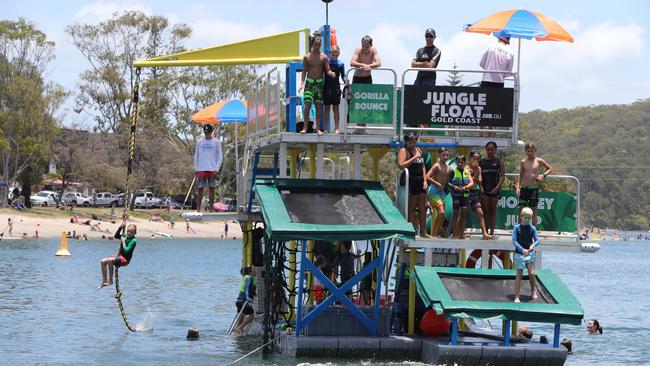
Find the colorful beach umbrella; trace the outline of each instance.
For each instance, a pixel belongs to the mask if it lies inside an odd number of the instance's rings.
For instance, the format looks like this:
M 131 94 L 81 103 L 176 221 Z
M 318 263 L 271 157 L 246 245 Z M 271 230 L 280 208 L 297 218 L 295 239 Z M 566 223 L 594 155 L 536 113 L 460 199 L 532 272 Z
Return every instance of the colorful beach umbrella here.
M 558 41 L 573 42 L 573 37 L 560 25 L 556 21 L 545 16 L 545 15 L 527 10 L 508 10 L 490 15 L 482 19 L 475 23 L 466 25 L 463 29 L 467 32 L 479 33 L 503 37 L 518 38 L 519 42 L 518 48 L 517 73 L 519 73 L 519 64 L 521 45 L 521 39 L 535 39 L 538 41 Z
M 213 124 L 224 123 L 245 123 L 247 120 L 247 111 L 246 102 L 238 99 L 232 99 L 234 100 L 221 101 L 211 105 L 198 112 L 191 117 L 191 121 L 198 123 L 209 123 Z

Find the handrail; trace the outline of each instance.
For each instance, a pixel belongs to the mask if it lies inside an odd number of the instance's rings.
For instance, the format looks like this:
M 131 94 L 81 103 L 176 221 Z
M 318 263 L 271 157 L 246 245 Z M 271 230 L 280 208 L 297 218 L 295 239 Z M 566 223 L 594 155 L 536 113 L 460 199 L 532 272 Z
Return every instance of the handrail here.
M 398 77 L 396 71 L 390 68 L 377 67 L 379 68 L 372 68 L 372 71 L 376 70 L 379 71 L 390 71 L 393 75 L 393 106 L 392 127 L 393 131 L 396 131 L 397 125 L 396 126 L 397 120 L 397 83 Z M 386 127 L 376 126 L 349 126 L 350 128 L 357 129 L 370 129 L 368 130 L 377 129 L 386 129 Z M 347 70 L 345 77 L 349 84 L 349 74 L 353 71 L 360 70 L 364 70 L 361 68 L 353 67 Z M 344 134 L 347 138 L 348 121 L 346 115 L 345 123 Z M 349 105 L 346 99 L 346 107 Z
M 404 214 L 408 222 L 409 219 L 408 214 L 408 209 L 409 187 L 409 178 L 410 180 L 408 168 L 404 168 L 406 169 L 400 169 L 401 173 L 397 175 L 397 182 L 396 187 L 400 187 L 400 180 L 402 172 L 404 172 L 405 176 L 405 183 L 404 187 L 405 187 L 404 191 L 405 193 L 404 210 Z M 396 199 L 397 201 L 397 197 L 396 195 Z

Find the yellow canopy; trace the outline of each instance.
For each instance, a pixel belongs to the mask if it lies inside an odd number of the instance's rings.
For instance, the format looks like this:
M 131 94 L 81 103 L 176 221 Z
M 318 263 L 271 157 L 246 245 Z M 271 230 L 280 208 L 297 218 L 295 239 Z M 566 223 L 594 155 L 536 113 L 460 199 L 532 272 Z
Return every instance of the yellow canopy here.
M 309 28 L 302 29 L 229 44 L 168 55 L 155 57 L 151 59 L 136 61 L 134 67 L 161 67 L 184 66 L 199 66 L 245 64 L 277 64 L 295 61 L 300 61 L 302 57 L 300 43 L 304 42 L 304 52 L 308 51 L 309 35 Z

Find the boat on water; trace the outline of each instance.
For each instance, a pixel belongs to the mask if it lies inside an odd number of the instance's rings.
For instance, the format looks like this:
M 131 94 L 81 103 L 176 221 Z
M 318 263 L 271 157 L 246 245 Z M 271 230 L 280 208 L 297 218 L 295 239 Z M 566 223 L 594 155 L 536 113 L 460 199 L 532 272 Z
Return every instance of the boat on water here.
M 574 192 L 542 192 L 538 218 L 542 244 L 536 251 L 538 300 L 530 298 L 531 290 L 524 275 L 522 303 L 513 302 L 514 283 L 512 228 L 518 219 L 515 193 L 504 191 L 498 207 L 496 240 L 478 240 L 475 229 L 469 229 L 470 239 L 418 239 L 412 225 L 406 220 L 408 185 L 398 187 L 393 198 L 378 180 L 383 157 L 392 155 L 403 145 L 398 136 L 415 131 L 422 137 L 418 145 L 422 149 L 444 147 L 463 153 L 492 141 L 502 149 L 520 149 L 518 115 L 520 85 L 518 73 L 508 74 L 505 88 L 482 88 L 474 85 L 445 87 L 407 85 L 406 79 L 414 73 L 433 70 L 409 68 L 400 75 L 391 68 L 375 68 L 372 72 L 389 74 L 394 82 L 386 84 L 352 84 L 350 100 L 342 99 L 342 133 L 298 133 L 301 103 L 298 87 L 303 49 L 309 49 L 309 28 L 238 43 L 138 61 L 136 67 L 153 67 L 253 63 L 286 63 L 283 82 L 279 67 L 262 73 L 251 85 L 252 92 L 246 96 L 246 126 L 243 157 L 237 160 L 237 213 L 187 213 L 182 216 L 189 220 L 237 220 L 242 227 L 242 267 L 251 266 L 259 284 L 253 303 L 255 319 L 244 333 L 262 336 L 265 352 L 276 350 L 299 357 L 326 357 L 416 360 L 432 364 L 527 364 L 564 365 L 566 350 L 560 346 L 561 324 L 581 324 L 584 314 L 579 302 L 557 276 L 541 265 L 546 251 L 596 252 L 599 243 L 579 242 L 580 212 L 580 182 L 573 176 L 548 176 L 569 181 Z M 318 256 L 333 258 L 343 242 L 351 242 L 356 270 L 350 278 L 339 281 L 325 274 Z M 516 342 L 518 321 L 555 324 L 551 344 Z M 454 111 L 466 100 L 483 100 L 484 117 L 470 128 L 465 117 L 446 115 L 438 124 L 434 111 Z M 334 34 L 327 24 L 320 29 L 325 54 L 329 54 Z M 362 180 L 362 155 L 371 158 L 371 180 Z M 436 70 L 439 75 L 450 73 L 480 76 L 484 70 Z M 433 99 L 434 90 L 450 97 Z M 422 119 L 435 122 L 421 127 Z

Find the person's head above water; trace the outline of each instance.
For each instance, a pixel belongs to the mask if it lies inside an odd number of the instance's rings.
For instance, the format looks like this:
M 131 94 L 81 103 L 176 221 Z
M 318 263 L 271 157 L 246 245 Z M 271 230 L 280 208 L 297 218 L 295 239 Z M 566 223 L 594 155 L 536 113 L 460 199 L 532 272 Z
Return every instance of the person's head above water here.
M 521 219 L 520 220 L 522 224 L 529 225 L 531 222 L 533 213 L 531 208 L 527 207 L 526 207 L 524 208 L 523 208 L 520 215 Z
M 600 322 L 596 319 L 591 319 L 587 321 L 587 329 L 590 335 L 599 335 L 603 333 L 603 330 L 599 323 Z
M 518 334 L 528 339 L 532 339 L 533 335 L 533 333 L 529 328 L 525 327 L 520 327 L 518 330 Z

